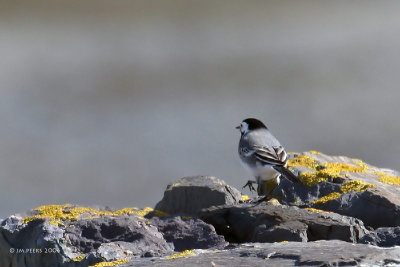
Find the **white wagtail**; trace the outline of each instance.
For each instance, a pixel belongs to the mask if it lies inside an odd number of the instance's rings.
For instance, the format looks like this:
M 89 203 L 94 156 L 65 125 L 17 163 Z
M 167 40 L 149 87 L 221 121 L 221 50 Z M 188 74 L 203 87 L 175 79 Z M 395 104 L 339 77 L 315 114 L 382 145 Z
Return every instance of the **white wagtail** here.
M 258 185 L 257 191 L 258 195 L 264 195 L 268 196 L 274 190 L 276 186 L 267 192 L 260 187 L 267 181 L 275 178 L 276 184 L 279 184 L 279 179 L 281 175 L 293 182 L 299 182 L 298 178 L 289 170 L 286 168 L 287 154 L 279 141 L 275 138 L 264 124 L 258 120 L 253 118 L 249 118 L 242 121 L 240 125 L 236 127 L 241 133 L 238 149 L 239 156 L 243 164 L 251 173 L 255 177 L 256 181 L 248 181 L 244 187 L 249 186 L 249 190 L 254 190 L 253 183 L 257 183 Z

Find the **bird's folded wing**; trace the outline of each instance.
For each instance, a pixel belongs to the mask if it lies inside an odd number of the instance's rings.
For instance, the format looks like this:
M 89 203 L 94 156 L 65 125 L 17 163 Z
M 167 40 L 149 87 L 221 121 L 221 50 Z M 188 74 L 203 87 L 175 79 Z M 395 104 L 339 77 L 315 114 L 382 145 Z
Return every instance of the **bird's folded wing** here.
M 257 159 L 265 164 L 274 166 L 278 165 L 279 166 L 284 166 L 286 162 L 287 157 L 287 153 L 285 151 L 282 146 L 267 147 L 263 146 L 252 146 L 255 150 L 254 156 L 255 155 Z

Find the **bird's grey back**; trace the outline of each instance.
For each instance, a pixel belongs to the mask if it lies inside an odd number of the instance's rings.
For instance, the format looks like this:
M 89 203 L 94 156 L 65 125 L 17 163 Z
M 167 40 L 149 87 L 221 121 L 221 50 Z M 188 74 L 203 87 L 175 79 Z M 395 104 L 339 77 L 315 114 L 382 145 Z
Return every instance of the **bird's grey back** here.
M 271 134 L 269 130 L 265 129 L 260 129 L 252 131 L 251 131 L 242 136 L 239 143 L 239 147 L 244 147 L 250 149 L 248 150 L 252 150 L 253 146 L 265 146 L 269 147 L 276 146 L 281 146 L 280 142 Z

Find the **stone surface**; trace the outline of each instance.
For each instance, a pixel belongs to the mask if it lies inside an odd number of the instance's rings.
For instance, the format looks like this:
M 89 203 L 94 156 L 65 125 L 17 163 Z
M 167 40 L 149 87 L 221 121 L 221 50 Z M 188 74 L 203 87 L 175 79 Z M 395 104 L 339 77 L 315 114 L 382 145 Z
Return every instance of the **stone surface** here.
M 23 266 L 90 266 L 98 263 L 102 266 L 118 265 L 125 266 L 280 266 L 306 265 L 328 266 L 365 265 L 400 265 L 400 247 L 400 232 L 400 178 L 395 171 L 376 168 L 356 159 L 330 156 L 313 151 L 294 154 L 287 165 L 299 177 L 300 183 L 291 183 L 284 178 L 273 192 L 275 199 L 257 204 L 253 201 L 249 201 L 236 189 L 214 177 L 206 176 L 186 177 L 168 185 L 163 198 L 156 206 L 155 210 L 148 208 L 141 209 L 131 208 L 115 210 L 105 207 L 82 207 L 68 204 L 43 206 L 23 214 L 17 214 L 0 221 L 0 266 L 16 267 Z
M 282 203 L 290 205 L 307 205 L 314 208 L 326 210 L 361 219 L 365 225 L 375 228 L 400 226 L 400 178 L 398 172 L 391 170 L 378 168 L 367 164 L 358 159 L 354 159 L 343 156 L 329 156 L 313 151 L 294 154 L 288 162 L 288 166 L 295 174 L 299 176 L 302 183 L 292 183 L 283 178 L 277 189 L 273 193 L 273 197 L 279 199 Z
M 213 206 L 238 203 L 241 199 L 241 193 L 236 189 L 228 185 L 223 181 L 211 176 L 194 176 L 192 177 L 188 177 L 182 178 L 175 182 L 168 185 L 164 193 L 163 199 L 157 203 L 155 209 L 171 214 L 181 214 L 194 215 L 201 209 Z
M 242 244 L 227 250 L 215 251 L 195 251 L 189 256 L 169 260 L 157 258 L 153 259 L 135 259 L 121 266 L 228 266 L 277 266 L 281 267 L 302 266 L 400 266 L 400 248 L 384 249 L 362 244 L 353 244 L 346 242 L 335 240 L 329 241 L 320 241 L 304 243 L 298 242 L 276 243 L 258 243 Z
M 69 226 L 64 228 L 64 234 L 61 240 L 68 240 L 71 247 L 83 254 L 91 253 L 95 254 L 99 252 L 98 250 L 103 244 L 107 244 L 108 251 L 105 247 L 102 247 L 102 255 L 119 253 L 113 252 L 115 247 L 118 251 L 122 246 L 125 253 L 125 257 L 130 256 L 144 257 L 145 256 L 162 256 L 172 252 L 175 247 L 166 241 L 156 227 L 134 214 L 124 214 L 119 216 L 103 216 L 99 218 L 78 221 Z M 104 259 L 109 260 L 120 259 L 121 257 L 112 258 L 108 256 Z
M 359 241 L 359 243 L 368 244 L 384 247 L 399 246 L 400 246 L 400 227 L 385 227 L 383 228 L 379 228 L 374 231 L 372 231 L 368 234 L 364 235 Z
M 153 217 L 150 222 L 162 233 L 165 240 L 174 244 L 175 251 L 181 251 L 191 249 L 199 249 L 216 248 L 221 249 L 228 245 L 223 236 L 217 234 L 213 226 L 204 222 L 200 219 L 188 217 L 175 216 L 171 217 Z
M 360 220 L 353 218 L 333 213 L 319 212 L 315 212 L 294 207 L 273 204 L 264 202 L 258 205 L 250 204 L 240 204 L 233 206 L 221 206 L 204 209 L 199 213 L 199 217 L 206 222 L 213 225 L 218 233 L 224 235 L 227 241 L 236 243 L 251 242 L 269 242 L 292 241 L 300 241 L 305 242 L 309 241 L 338 239 L 350 242 L 357 242 L 367 231 Z
M 36 210 L 23 214 L 11 216 L 0 223 L 0 266 L 86 266 L 105 261 L 117 261 L 125 260 L 135 257 L 154 257 L 167 256 L 185 249 L 223 248 L 227 243 L 222 236 L 217 235 L 213 227 L 196 218 L 183 218 L 179 216 L 165 217 L 160 218 L 154 215 L 153 209 L 147 208 L 143 209 L 129 208 L 115 211 L 102 207 L 92 208 L 68 205 L 52 205 L 40 207 Z

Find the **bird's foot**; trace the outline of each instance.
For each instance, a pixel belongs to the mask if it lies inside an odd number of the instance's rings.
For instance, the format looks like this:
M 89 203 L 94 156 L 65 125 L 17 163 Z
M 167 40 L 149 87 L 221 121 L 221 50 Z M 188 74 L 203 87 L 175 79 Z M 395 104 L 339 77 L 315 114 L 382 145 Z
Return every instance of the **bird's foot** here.
M 243 189 L 247 187 L 249 188 L 250 192 L 254 192 L 252 191 L 256 192 L 256 190 L 253 185 L 253 184 L 257 182 L 250 180 L 246 181 L 248 182 L 241 188 Z

